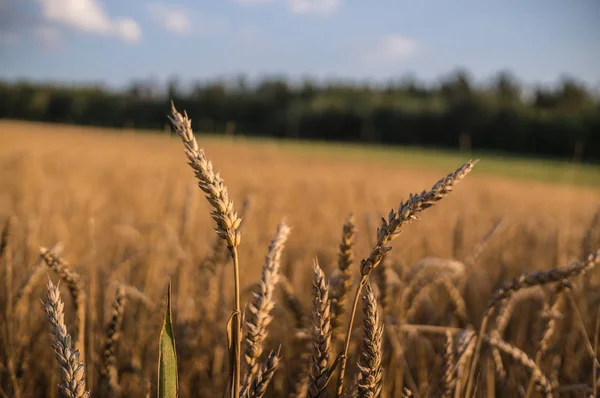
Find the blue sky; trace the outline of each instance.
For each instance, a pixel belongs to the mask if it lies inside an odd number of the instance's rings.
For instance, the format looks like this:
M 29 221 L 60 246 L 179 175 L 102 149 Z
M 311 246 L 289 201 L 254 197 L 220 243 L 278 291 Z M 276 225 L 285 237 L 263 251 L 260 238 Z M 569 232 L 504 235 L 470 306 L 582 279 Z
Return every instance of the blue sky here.
M 500 69 L 511 70 L 524 84 L 555 83 L 564 73 L 598 88 L 600 76 L 600 0 L 505 0 L 501 1 L 449 0 L 166 0 L 0 0 L 0 78 L 13 80 L 19 78 L 68 82 L 100 82 L 120 86 L 134 79 L 152 78 L 162 82 L 175 75 L 183 81 L 231 76 L 242 73 L 251 78 L 275 74 L 291 77 L 337 78 L 378 81 L 409 74 L 427 82 L 432 82 L 459 67 L 465 67 L 477 81 L 484 82 Z

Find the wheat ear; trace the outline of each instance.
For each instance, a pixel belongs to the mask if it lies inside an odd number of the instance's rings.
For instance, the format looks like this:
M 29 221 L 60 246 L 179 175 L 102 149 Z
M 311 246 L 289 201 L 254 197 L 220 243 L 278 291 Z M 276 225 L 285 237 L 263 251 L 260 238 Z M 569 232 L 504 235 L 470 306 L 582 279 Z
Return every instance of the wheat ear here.
M 14 313 L 21 312 L 22 305 L 21 307 L 22 300 L 30 294 L 38 281 L 44 273 L 44 260 L 40 257 L 35 265 L 35 266 L 30 269 L 20 286 L 16 294 L 13 303 Z M 64 249 L 63 245 L 60 241 L 50 250 L 57 255 L 61 255 Z
M 77 340 L 75 345 L 77 348 L 81 357 L 85 358 L 85 338 L 86 308 L 85 303 L 86 297 L 80 275 L 72 269 L 68 263 L 57 254 L 43 247 L 40 247 L 41 258 L 47 265 L 51 269 L 65 282 L 71 295 L 77 318 L 78 329 Z
M 456 384 L 456 380 L 454 376 L 455 372 L 456 361 L 454 349 L 454 336 L 451 331 L 446 331 L 446 340 L 441 371 L 440 381 L 436 391 L 433 396 L 435 398 L 448 398 L 452 397 L 452 392 Z
M 367 282 L 371 270 L 377 267 L 387 252 L 392 248 L 385 245 L 400 235 L 403 226 L 416 219 L 419 213 L 432 206 L 453 191 L 455 185 L 461 181 L 474 167 L 477 161 L 469 161 L 434 184 L 429 191 L 424 191 L 419 194 L 411 194 L 408 200 L 401 202 L 397 211 L 391 210 L 387 219 L 382 218 L 382 224 L 377 230 L 376 243 L 369 256 L 361 261 L 360 268 L 361 278 L 356 291 L 346 333 L 345 345 L 340 360 L 340 369 L 337 384 L 336 397 L 341 397 L 343 390 L 343 384 L 352 329 L 359 297 L 363 288 Z
M 245 382 L 245 386 L 249 386 L 257 372 L 259 368 L 258 360 L 262 354 L 264 346 L 264 342 L 268 334 L 267 328 L 272 319 L 271 312 L 275 304 L 274 295 L 275 289 L 279 280 L 279 272 L 281 261 L 281 256 L 290 231 L 289 226 L 283 221 L 278 226 L 274 237 L 269 246 L 268 251 L 262 271 L 261 279 L 257 290 L 254 294 L 254 298 L 248 308 L 250 314 L 246 323 L 247 329 L 245 359 L 248 368 Z
M 272 379 L 281 359 L 278 348 L 277 352 L 274 351 L 269 354 L 265 361 L 254 375 L 251 382 L 242 394 L 242 398 L 262 398 L 266 392 L 268 386 Z
M 230 344 L 231 349 L 230 356 L 230 398 L 239 398 L 240 390 L 241 344 L 241 316 L 239 270 L 239 260 L 237 250 L 241 241 L 241 234 L 239 228 L 242 220 L 234 210 L 233 203 L 229 198 L 228 191 L 223 180 L 218 173 L 214 173 L 212 164 L 205 155 L 203 149 L 199 148 L 191 127 L 191 121 L 186 114 L 180 115 L 172 102 L 172 111 L 169 118 L 176 132 L 183 142 L 188 163 L 193 170 L 199 186 L 209 203 L 214 209 L 211 215 L 216 224 L 215 232 L 227 243 L 233 262 L 234 296 L 234 309 L 231 317 Z
M 59 285 L 54 286 L 49 279 L 47 286 L 47 299 L 44 304 L 44 308 L 51 326 L 52 345 L 54 349 L 56 358 L 61 371 L 62 383 L 60 387 L 64 394 L 68 398 L 87 398 L 91 395 L 85 390 L 85 367 L 84 363 L 80 361 L 79 351 L 72 347 L 71 337 L 67 330 L 64 319 L 64 304 L 60 297 Z
M 561 318 L 567 304 L 566 297 L 567 292 L 572 288 L 572 284 L 567 280 L 562 280 L 556 287 L 556 296 L 554 302 L 548 311 L 548 321 L 542 335 L 537 353 L 535 357 L 535 364 L 539 367 L 544 356 L 549 350 L 553 339 L 555 339 L 558 328 L 558 320 Z M 534 377 L 531 377 L 528 386 L 525 397 L 529 398 L 533 392 L 534 383 L 535 381 Z
M 331 282 L 332 287 L 331 308 L 331 317 L 333 340 L 340 340 L 343 336 L 339 331 L 342 322 L 342 318 L 346 310 L 348 292 L 350 291 L 352 284 L 350 268 L 354 261 L 354 255 L 353 250 L 356 228 L 353 214 L 351 213 L 343 226 L 341 243 L 338 250 L 338 272 L 335 277 Z
M 376 299 L 369 283 L 365 287 L 365 292 L 363 296 L 363 352 L 358 364 L 360 373 L 357 386 L 360 397 L 371 398 L 379 397 L 382 387 L 382 380 L 383 376 L 382 363 L 383 349 L 382 345 L 383 327 L 381 323 Z
M 120 393 L 118 370 L 116 366 L 116 349 L 120 336 L 120 332 L 123 320 L 126 301 L 126 295 L 124 287 L 119 284 L 116 290 L 115 298 L 112 305 L 111 312 L 111 317 L 106 328 L 105 339 L 103 351 L 103 362 L 102 377 L 110 397 L 118 397 Z
M 312 398 L 324 398 L 327 394 L 327 386 L 330 376 L 330 370 L 328 366 L 331 350 L 331 319 L 329 295 L 329 288 L 325 280 L 325 276 L 316 259 L 313 265 L 313 338 L 313 350 L 310 377 L 309 396 Z
M 524 352 L 518 348 L 502 340 L 492 336 L 484 335 L 483 338 L 489 345 L 497 348 L 511 357 L 516 361 L 528 369 L 532 372 L 532 377 L 540 390 L 546 398 L 552 398 L 552 391 L 550 382 L 532 358 L 530 357 Z

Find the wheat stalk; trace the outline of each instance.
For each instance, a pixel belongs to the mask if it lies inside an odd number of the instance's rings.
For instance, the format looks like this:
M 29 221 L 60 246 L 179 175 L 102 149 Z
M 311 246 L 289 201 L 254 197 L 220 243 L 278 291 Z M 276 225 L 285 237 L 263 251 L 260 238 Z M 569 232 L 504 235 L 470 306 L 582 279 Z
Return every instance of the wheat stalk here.
M 466 305 L 464 300 L 458 288 L 457 288 L 450 277 L 445 277 L 436 281 L 436 284 L 441 285 L 447 293 L 449 300 L 452 305 L 455 315 L 461 325 L 468 323 L 468 315 Z
M 483 253 L 485 249 L 488 245 L 493 236 L 499 231 L 504 224 L 503 218 L 495 223 L 478 242 L 473 246 L 471 250 L 466 257 L 464 262 L 469 265 L 474 266 L 479 258 Z
M 239 260 L 237 250 L 241 241 L 241 234 L 239 228 L 242 220 L 234 210 L 233 203 L 229 198 L 228 191 L 223 180 L 218 173 L 214 173 L 211 161 L 209 161 L 204 153 L 203 149 L 199 148 L 191 127 L 191 120 L 186 115 L 180 115 L 172 102 L 172 111 L 169 118 L 176 132 L 183 142 L 188 163 L 193 170 L 199 186 L 209 203 L 214 209 L 211 215 L 216 224 L 215 232 L 226 241 L 233 261 L 234 297 L 234 308 L 231 319 L 230 346 L 231 344 L 230 383 L 231 389 L 230 394 L 231 398 L 239 398 L 240 390 L 241 344 L 241 315 L 239 269 Z
M 411 194 L 408 200 L 401 202 L 397 211 L 391 210 L 387 219 L 382 218 L 382 224 L 377 230 L 377 237 L 375 246 L 367 258 L 361 260 L 360 268 L 361 278 L 355 294 L 347 330 L 344 348 L 341 356 L 339 373 L 336 393 L 336 397 L 342 396 L 343 384 L 353 323 L 360 294 L 368 279 L 371 270 L 377 267 L 387 252 L 392 248 L 385 245 L 400 235 L 403 226 L 416 219 L 419 213 L 432 206 L 453 191 L 455 185 L 461 181 L 474 167 L 477 161 L 469 161 L 434 184 L 432 188 L 419 194 Z

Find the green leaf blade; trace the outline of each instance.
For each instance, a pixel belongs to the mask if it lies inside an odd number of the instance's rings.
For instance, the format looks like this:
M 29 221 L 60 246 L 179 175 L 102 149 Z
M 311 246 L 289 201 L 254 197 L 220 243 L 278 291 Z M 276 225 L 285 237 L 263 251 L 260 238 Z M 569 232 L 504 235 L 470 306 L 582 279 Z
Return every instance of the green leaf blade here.
M 159 340 L 158 398 L 177 398 L 178 381 L 177 360 L 174 335 L 172 326 L 171 311 L 171 283 L 169 282 L 167 297 L 167 304 L 164 321 Z

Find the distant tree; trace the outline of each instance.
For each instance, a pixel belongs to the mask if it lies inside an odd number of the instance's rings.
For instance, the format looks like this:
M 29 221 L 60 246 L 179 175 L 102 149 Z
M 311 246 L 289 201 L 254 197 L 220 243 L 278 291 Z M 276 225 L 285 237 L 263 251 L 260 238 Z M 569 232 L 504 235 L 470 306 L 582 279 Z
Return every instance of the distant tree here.
M 570 77 L 564 77 L 562 81 L 562 85 L 557 98 L 559 106 L 564 110 L 571 113 L 583 111 L 587 107 L 593 105 L 593 102 L 584 85 L 576 81 Z
M 242 74 L 236 77 L 236 83 L 235 81 L 236 90 L 241 93 L 246 93 L 249 89 L 248 79 L 247 76 Z
M 318 92 L 318 90 L 315 83 L 311 80 L 304 80 L 300 89 L 299 96 L 304 100 L 308 100 L 313 98 Z
M 268 100 L 278 104 L 283 105 L 287 104 L 292 98 L 292 93 L 286 81 L 278 79 L 274 80 L 267 80 L 263 82 L 259 85 L 257 90 L 257 94 L 264 96 Z
M 535 107 L 545 109 L 551 110 L 557 108 L 560 102 L 559 94 L 553 89 L 540 86 L 536 86 L 534 90 L 534 101 L 533 103 Z
M 179 97 L 180 87 L 180 82 L 178 78 L 177 77 L 173 77 L 168 80 L 167 85 L 167 98 L 170 100 L 176 101 Z
M 458 69 L 442 80 L 442 82 L 439 90 L 443 98 L 450 102 L 460 101 L 471 96 L 473 91 L 470 76 L 464 69 Z
M 504 70 L 497 74 L 494 80 L 494 88 L 500 102 L 505 105 L 514 103 L 520 101 L 521 95 L 521 91 L 520 86 L 515 76 L 511 72 Z
M 25 82 L 0 83 L 0 117 L 76 123 L 105 126 L 145 128 L 163 130 L 169 99 L 176 99 L 179 107 L 187 110 L 196 131 L 270 136 L 418 145 L 456 148 L 461 144 L 465 148 L 498 150 L 532 154 L 540 154 L 600 162 L 600 106 L 597 95 L 583 83 L 566 76 L 556 85 L 535 87 L 529 102 L 522 99 L 520 84 L 510 71 L 504 70 L 494 76 L 491 85 L 476 85 L 464 69 L 458 69 L 443 77 L 437 86 L 426 86 L 409 73 L 398 80 L 390 80 L 385 85 L 336 79 L 320 83 L 307 79 L 296 85 L 278 75 L 249 85 L 244 75 L 222 80 L 199 81 L 184 87 L 175 76 L 161 86 L 151 79 L 133 81 L 125 90 L 117 91 L 100 86 L 77 87 Z
M 144 100 L 142 99 L 150 99 L 154 97 L 155 87 L 152 82 L 139 80 L 134 80 L 129 86 L 127 92 L 132 99 Z
M 419 82 L 417 78 L 414 74 L 411 73 L 406 75 L 401 78 L 399 86 L 400 90 L 404 91 L 408 95 L 414 97 L 426 97 L 429 91 Z

